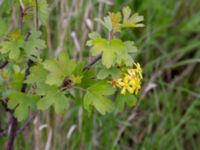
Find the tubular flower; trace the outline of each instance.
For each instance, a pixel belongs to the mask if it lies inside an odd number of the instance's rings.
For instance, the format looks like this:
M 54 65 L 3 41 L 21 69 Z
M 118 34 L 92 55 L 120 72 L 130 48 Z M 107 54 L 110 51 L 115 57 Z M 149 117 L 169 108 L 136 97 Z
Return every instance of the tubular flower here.
M 143 77 L 142 76 L 142 70 L 139 63 L 137 63 L 135 64 L 136 68 L 132 69 L 128 69 L 127 71 L 128 72 L 124 74 L 122 78 L 120 78 L 116 81 L 116 85 L 121 88 L 121 94 L 126 94 L 126 92 L 128 92 L 132 94 L 138 94 L 139 89 L 140 91 L 141 85 L 141 81 Z

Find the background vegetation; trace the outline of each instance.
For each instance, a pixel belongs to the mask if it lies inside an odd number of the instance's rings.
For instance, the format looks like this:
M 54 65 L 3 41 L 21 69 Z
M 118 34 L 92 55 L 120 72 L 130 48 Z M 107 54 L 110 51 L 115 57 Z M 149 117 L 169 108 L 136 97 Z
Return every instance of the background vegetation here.
M 138 30 L 127 30 L 123 32 L 122 38 L 127 39 L 134 40 L 140 51 L 137 58 L 143 67 L 144 72 L 143 89 L 140 93 L 141 97 L 139 103 L 133 108 L 126 108 L 123 113 L 116 112 L 103 116 L 94 111 L 92 116 L 88 118 L 87 114 L 80 103 L 72 103 L 64 115 L 55 115 L 52 109 L 43 113 L 38 113 L 33 122 L 18 136 L 15 145 L 16 150 L 29 150 L 33 149 L 38 150 L 48 148 L 48 146 L 53 150 L 70 150 L 74 149 L 87 150 L 130 150 L 134 149 L 149 150 L 200 150 L 200 78 L 199 74 L 200 70 L 200 0 L 106 0 L 48 0 L 49 10 L 45 4 L 40 7 L 41 12 L 40 16 L 44 22 L 40 29 L 43 33 L 42 36 L 47 42 L 48 47 L 44 52 L 44 58 L 49 54 L 55 54 L 62 50 L 67 50 L 71 55 L 80 59 L 84 59 L 89 54 L 89 48 L 85 46 L 88 37 L 88 33 L 96 29 L 104 34 L 105 32 L 93 19 L 97 17 L 101 18 L 106 15 L 109 11 L 117 11 L 121 10 L 123 6 L 130 6 L 134 12 L 138 12 L 145 17 L 145 27 Z M 0 0 L 0 36 L 18 26 L 18 6 L 11 0 Z M 0 105 L 0 121 L 4 126 L 5 120 L 5 114 L 4 110 Z M 0 149 L 4 149 L 4 144 L 8 137 L 0 137 Z M 29 20 L 29 14 L 25 19 Z

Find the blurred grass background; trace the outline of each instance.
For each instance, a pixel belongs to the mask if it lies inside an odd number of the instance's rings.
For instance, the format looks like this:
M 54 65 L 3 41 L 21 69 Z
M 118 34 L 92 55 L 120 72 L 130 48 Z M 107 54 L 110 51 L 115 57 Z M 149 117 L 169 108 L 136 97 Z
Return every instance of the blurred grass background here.
M 147 150 L 200 150 L 200 63 L 200 0 L 112 0 L 49 0 L 50 14 L 47 26 L 41 28 L 44 38 L 47 39 L 48 49 L 45 55 L 54 53 L 63 50 L 68 50 L 69 53 L 74 56 L 80 55 L 79 60 L 87 56 L 90 49 L 84 45 L 88 37 L 88 33 L 96 29 L 104 34 L 106 34 L 102 27 L 92 20 L 96 17 L 103 17 L 110 11 L 116 12 L 122 10 L 123 6 L 128 6 L 145 18 L 145 27 L 135 30 L 127 30 L 122 33 L 122 39 L 134 40 L 140 50 L 137 59 L 143 67 L 144 73 L 143 88 L 140 101 L 135 108 L 126 108 L 124 112 L 120 113 L 117 112 L 103 116 L 94 111 L 92 117 L 88 117 L 81 104 L 81 99 L 73 103 L 63 116 L 55 115 L 52 110 L 39 114 L 31 125 L 22 133 L 18 137 L 16 143 L 16 150 L 39 150 L 44 149 L 49 145 L 52 150 Z M 7 139 L 0 139 L 1 142 Z

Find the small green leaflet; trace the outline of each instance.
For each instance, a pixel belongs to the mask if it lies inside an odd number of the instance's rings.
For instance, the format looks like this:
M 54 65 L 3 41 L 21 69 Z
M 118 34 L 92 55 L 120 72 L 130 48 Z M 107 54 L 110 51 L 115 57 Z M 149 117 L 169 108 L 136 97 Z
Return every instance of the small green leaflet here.
M 72 75 L 72 74 L 75 69 L 77 65 L 76 61 L 75 60 L 71 60 L 69 59 L 67 54 L 63 52 L 59 55 L 58 60 L 53 59 L 49 59 L 44 62 L 43 65 L 45 69 L 49 72 L 49 75 L 47 76 L 46 83 L 50 85 L 52 85 L 61 86 L 63 82 L 65 77 Z
M 96 56 L 100 53 L 102 53 L 102 64 L 108 68 L 110 68 L 115 62 L 117 49 L 118 50 L 122 48 L 123 48 L 123 44 L 121 40 L 117 39 L 113 39 L 109 41 L 105 39 L 101 38 L 99 39 L 97 39 L 93 41 L 94 44 L 91 50 L 91 54 L 94 56 Z
M 29 111 L 29 109 L 34 110 L 36 109 L 36 103 L 38 102 L 39 98 L 40 97 L 31 94 L 27 94 L 19 92 L 14 92 L 10 94 L 9 95 L 8 107 L 11 109 L 14 109 L 15 108 L 14 114 L 16 118 L 17 116 L 18 121 L 20 121 L 24 120 L 28 117 Z
M 28 41 L 24 41 L 24 39 L 20 33 L 19 32 L 15 32 L 11 33 L 11 34 L 8 40 L 4 41 L 0 43 L 0 52 L 3 54 L 8 54 L 9 58 L 12 60 L 17 60 L 21 55 L 25 53 L 25 55 L 27 58 L 31 58 L 33 59 L 35 57 L 39 57 L 39 54 L 38 49 L 44 49 L 46 46 L 44 40 L 41 40 L 40 37 L 41 33 L 37 31 L 32 31 L 30 36 L 29 37 Z
M 83 76 L 80 86 L 83 88 L 87 88 L 97 82 L 94 80 L 90 80 L 94 78 L 95 78 L 96 75 L 94 70 L 92 69 L 88 70 L 87 69 L 84 73 L 83 71 Z
M 107 31 L 111 31 L 112 29 L 112 22 L 110 17 L 108 15 L 106 18 L 105 16 L 103 20 L 97 18 L 94 20 L 100 23 L 106 28 L 109 30 Z
M 26 83 L 31 84 L 45 82 L 46 78 L 48 74 L 48 73 L 44 68 L 42 65 L 43 64 L 38 64 L 36 65 L 32 67 L 31 66 L 30 73 L 30 74 L 27 78 Z
M 105 68 L 109 68 L 112 66 L 117 63 L 118 64 L 124 63 L 128 66 L 131 66 L 133 63 L 133 59 L 130 54 L 130 53 L 134 53 L 138 50 L 137 49 L 134 44 L 134 42 L 129 41 L 123 42 L 119 39 L 105 40 L 107 39 L 100 38 L 96 38 L 91 42 L 93 45 L 91 49 L 91 54 L 94 56 L 96 56 L 102 53 L 102 64 L 107 67 Z
M 93 32 L 89 33 L 88 37 L 89 35 L 90 40 L 87 41 L 86 45 L 88 46 L 92 46 L 93 45 L 93 41 L 102 37 L 100 35 L 98 32 Z
M 44 97 L 42 98 L 41 98 L 37 104 L 38 109 L 42 110 L 46 110 L 47 109 L 51 106 L 54 106 L 55 112 L 58 113 L 63 113 L 64 111 L 68 106 L 68 102 L 66 96 L 61 92 L 56 88 L 58 87 L 46 85 L 44 84 L 40 84 L 38 88 L 37 94 L 41 95 L 42 96 Z
M 46 48 L 46 45 L 44 40 L 40 39 L 41 33 L 42 32 L 37 31 L 33 30 L 35 31 L 32 31 L 30 36 L 28 40 L 24 42 L 24 47 L 23 47 L 26 54 L 27 59 L 28 58 L 31 58 L 33 56 L 39 57 L 39 53 L 38 49 L 42 49 Z
M 23 48 L 24 42 L 23 38 L 20 34 L 19 32 L 13 32 L 10 36 L 9 40 L 1 42 L 0 45 L 0 52 L 3 54 L 9 54 L 9 58 L 13 60 L 17 60 L 19 57 L 21 53 L 21 48 Z
M 117 27 L 117 31 L 120 31 L 121 27 L 126 28 L 132 28 L 139 27 L 143 27 L 144 25 L 145 24 L 141 23 L 144 19 L 144 17 L 143 16 L 139 16 L 139 14 L 138 13 L 134 13 L 132 16 L 131 11 L 132 10 L 128 7 L 124 7 L 122 11 L 123 16 L 123 20 L 122 23 L 120 23 L 121 19 L 120 13 L 116 14 L 111 14 L 110 12 L 110 16 L 104 17 L 102 21 L 102 19 L 95 19 L 95 21 L 100 22 L 98 23 L 102 24 L 110 33 L 113 29 L 115 33 Z M 114 21 L 114 24 L 112 24 L 112 21 Z M 116 22 L 117 21 L 119 22 Z
M 126 28 L 133 27 L 131 28 L 138 27 L 143 27 L 144 25 L 145 24 L 141 23 L 144 19 L 144 18 L 143 16 L 139 16 L 139 15 L 140 14 L 136 13 L 131 16 L 131 9 L 128 7 L 124 7 L 122 11 L 123 13 L 123 20 L 122 27 Z
M 90 114 L 92 110 L 92 106 L 94 106 L 101 114 L 105 114 L 105 113 L 113 111 L 114 104 L 113 103 L 110 99 L 105 96 L 112 95 L 115 91 L 115 89 L 106 81 L 102 81 L 95 84 L 88 88 L 86 93 L 84 97 L 84 106 L 85 108 L 89 113 Z
M 104 79 L 108 77 L 109 76 L 113 77 L 112 78 L 112 79 L 116 79 L 120 78 L 121 74 L 121 72 L 118 68 L 112 67 L 108 69 L 104 67 L 98 72 L 97 77 L 99 79 Z
M 66 108 L 67 108 L 68 104 L 66 96 L 61 92 L 60 92 L 56 86 L 52 85 L 45 84 L 46 78 L 48 77 L 48 73 L 47 70 L 45 70 L 42 64 L 37 64 L 37 65 L 32 67 L 30 71 L 31 72 L 26 81 L 26 83 L 32 84 L 36 84 L 37 87 L 35 92 L 37 93 L 35 94 L 42 96 L 42 97 L 37 104 L 38 109 L 45 110 L 49 108 L 51 106 L 53 106 L 56 112 L 59 113 L 63 113 Z M 47 68 L 52 68 L 50 69 L 56 71 L 54 66 L 52 64 L 48 64 L 51 65 Z M 60 58 L 61 60 L 65 58 Z
M 124 110 L 125 104 L 126 104 L 131 107 L 135 106 L 137 102 L 137 97 L 136 96 L 132 94 L 128 94 L 124 95 L 119 94 L 116 99 L 116 107 L 119 112 L 122 112 Z
M 20 90 L 23 83 L 24 78 L 24 74 L 20 72 L 18 73 L 13 73 L 11 83 L 10 81 L 10 86 L 11 88 L 16 90 Z

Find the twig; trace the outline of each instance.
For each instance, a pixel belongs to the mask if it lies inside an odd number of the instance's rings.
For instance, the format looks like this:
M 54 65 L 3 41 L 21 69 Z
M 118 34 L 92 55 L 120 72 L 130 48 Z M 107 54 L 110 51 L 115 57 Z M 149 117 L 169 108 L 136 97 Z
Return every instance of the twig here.
M 2 100 L 0 100 L 2 104 L 2 105 L 4 108 L 6 112 L 12 113 L 14 111 L 10 109 L 9 109 L 7 105 L 7 103 Z
M 28 127 L 30 123 L 34 120 L 37 114 L 36 112 L 32 117 L 27 120 L 21 128 L 17 130 L 17 134 L 18 134 L 24 131 L 24 129 Z
M 7 134 L 8 127 L 6 128 L 5 129 L 0 131 L 0 137 L 8 135 Z
M 16 135 L 17 127 L 18 123 L 16 118 L 15 118 L 13 114 L 11 116 L 10 123 L 11 121 L 10 127 L 10 131 L 8 141 L 6 150 L 13 150 L 14 148 L 14 143 Z
M 36 8 L 36 13 L 35 11 L 36 15 L 36 30 L 40 29 L 39 28 L 39 21 L 38 8 L 38 0 L 35 0 Z
M 6 59 L 4 62 L 0 63 L 0 69 L 3 69 L 5 67 L 7 67 L 5 66 L 9 63 L 8 62 Z
M 19 29 L 22 29 L 23 23 L 23 13 L 24 9 L 23 11 L 23 6 L 20 4 L 19 8 L 20 12 L 18 26 L 19 24 Z
M 83 68 L 83 71 L 89 70 L 97 61 L 101 59 L 102 55 L 103 54 L 100 54 L 96 57 L 88 64 Z
M 7 146 L 7 150 L 13 150 L 15 138 L 17 134 L 17 128 L 18 122 L 16 116 L 15 118 L 12 111 L 11 116 L 11 130 L 9 136 L 9 138 Z M 30 68 L 33 63 L 33 61 L 29 59 L 28 62 L 28 66 L 25 72 L 25 74 L 24 81 L 26 80 L 28 75 L 29 75 L 30 71 Z M 24 82 L 23 82 L 21 90 L 21 92 L 24 92 L 25 94 L 26 90 L 27 84 Z
M 11 117 L 9 123 L 10 121 L 10 133 L 8 134 L 9 136 L 6 150 L 13 150 L 14 148 L 14 142 L 17 134 L 17 130 L 18 122 L 16 117 L 14 117 L 13 110 L 12 110 L 10 114 L 11 114 Z M 24 81 L 25 81 L 30 72 L 30 68 L 33 63 L 33 61 L 29 59 L 27 65 L 28 63 L 28 66 L 25 72 Z M 27 85 L 25 82 L 23 82 L 21 89 L 22 90 L 20 91 L 25 93 Z M 31 34 L 31 32 L 28 32 L 27 36 L 25 37 L 24 41 L 27 41 L 29 38 Z
M 28 41 L 29 38 L 31 34 L 31 32 L 29 31 L 24 39 L 24 41 Z
M 27 63 L 28 66 L 25 72 L 24 81 L 25 81 L 30 73 L 30 69 L 33 63 L 34 63 L 30 58 Z M 23 82 L 21 90 L 21 92 L 25 92 L 26 91 L 27 83 Z
M 6 128 L 0 131 L 0 137 L 5 136 L 9 135 L 8 134 L 8 130 L 11 123 L 11 118 L 10 120 L 7 124 Z

